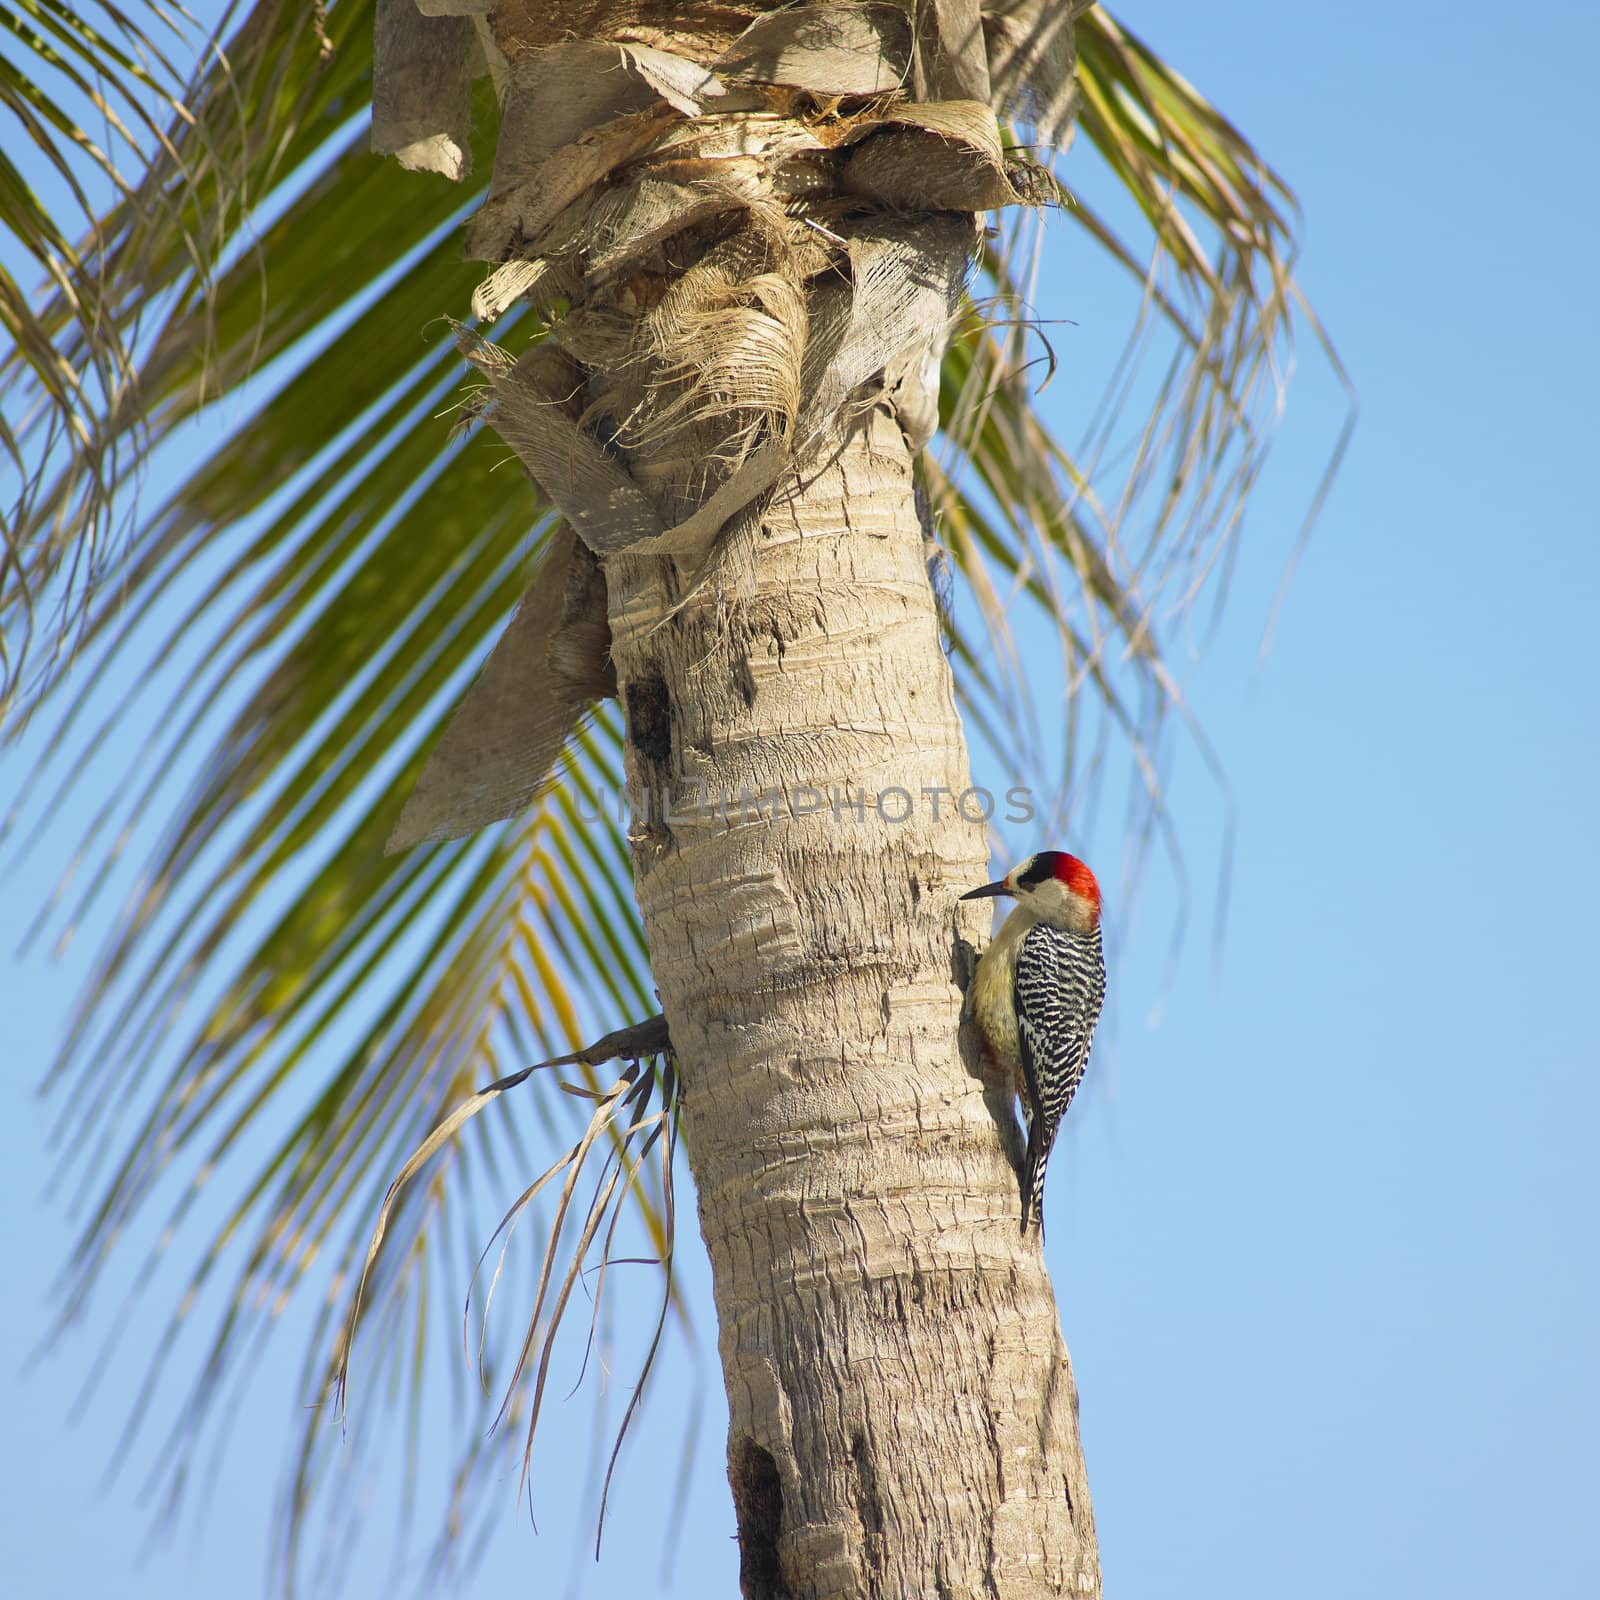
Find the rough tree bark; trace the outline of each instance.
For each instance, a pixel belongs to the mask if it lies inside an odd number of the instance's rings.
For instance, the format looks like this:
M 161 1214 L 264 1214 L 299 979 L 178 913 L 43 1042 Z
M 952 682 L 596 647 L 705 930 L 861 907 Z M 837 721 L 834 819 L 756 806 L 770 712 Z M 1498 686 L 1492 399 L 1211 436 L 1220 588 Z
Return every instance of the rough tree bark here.
M 1038 173 L 1004 155 L 989 99 L 999 88 L 1059 125 L 1071 60 L 1066 2 L 972 0 L 863 5 L 500 0 L 474 37 L 498 53 L 508 96 L 492 193 L 471 234 L 474 251 L 500 264 L 476 305 L 486 317 L 525 297 L 544 313 L 549 337 L 521 355 L 466 341 L 488 381 L 486 413 L 570 524 L 420 791 L 397 843 L 479 824 L 531 794 L 583 698 L 615 680 L 625 712 L 637 895 L 682 1081 L 683 1134 L 711 1260 L 731 1418 L 728 1451 L 747 1597 L 1025 1597 L 1100 1591 L 1071 1368 L 1037 1239 L 1019 1237 L 1011 1113 L 961 1048 L 958 941 L 985 933 L 986 912 L 954 903 L 989 874 L 966 754 L 927 569 L 911 464 L 936 420 L 938 362 L 983 210 L 1037 193 Z M 411 84 L 455 80 L 474 0 L 427 0 L 428 27 L 395 30 Z M 455 171 L 465 132 L 396 91 L 380 141 L 416 164 Z
M 613 650 L 630 718 L 629 779 L 638 817 L 663 790 L 677 803 L 673 818 L 636 829 L 637 885 L 658 985 L 684 1074 L 684 1136 L 711 1258 L 731 1421 L 729 1454 L 746 1596 L 1022 1597 L 1098 1593 L 1097 1557 L 1070 1364 L 1038 1244 L 1017 1232 L 1017 1181 L 984 1093 L 957 1046 L 961 996 L 954 970 L 957 893 L 987 875 L 985 832 L 958 813 L 969 767 L 926 573 L 906 438 L 881 412 L 822 474 L 762 521 L 749 594 L 729 613 L 712 596 L 692 602 L 661 628 L 670 593 L 659 563 L 625 563 L 612 592 Z M 703 786 L 715 797 L 775 786 L 788 797 L 760 819 L 695 810 Z M 832 799 L 846 791 L 877 798 L 862 820 Z

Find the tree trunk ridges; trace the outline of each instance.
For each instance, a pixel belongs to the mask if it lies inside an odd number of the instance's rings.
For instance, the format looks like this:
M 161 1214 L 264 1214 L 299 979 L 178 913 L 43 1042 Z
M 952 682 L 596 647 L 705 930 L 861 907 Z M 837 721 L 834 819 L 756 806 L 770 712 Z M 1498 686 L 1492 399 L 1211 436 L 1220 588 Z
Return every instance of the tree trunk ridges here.
M 607 562 L 615 665 L 629 716 L 637 885 L 660 993 L 682 1067 L 684 1132 L 712 1262 L 732 1422 L 729 1451 L 749 1595 L 1015 1596 L 1097 1592 L 1096 1553 L 1077 1430 L 1075 1390 L 1038 1244 L 1016 1233 L 1016 1180 L 982 1090 L 956 1049 L 961 995 L 954 979 L 957 891 L 983 880 L 988 854 L 972 797 L 966 821 L 956 807 L 970 780 L 914 508 L 909 447 L 899 427 L 878 411 L 810 482 L 774 503 L 717 584 L 682 603 L 667 562 L 623 557 Z

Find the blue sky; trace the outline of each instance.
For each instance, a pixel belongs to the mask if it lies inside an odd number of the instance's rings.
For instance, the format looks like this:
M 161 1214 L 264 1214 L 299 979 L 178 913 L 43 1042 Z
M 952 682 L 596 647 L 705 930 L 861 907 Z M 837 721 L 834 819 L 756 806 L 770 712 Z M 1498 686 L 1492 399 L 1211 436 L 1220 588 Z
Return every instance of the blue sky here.
M 1161 872 L 1114 926 L 1114 1011 L 1052 1172 L 1049 1258 L 1077 1376 L 1108 1593 L 1121 1600 L 1372 1595 L 1586 1597 L 1600 1592 L 1592 1509 L 1600 1402 L 1594 1138 L 1600 1094 L 1590 1016 L 1600 851 L 1592 825 L 1600 758 L 1590 650 L 1600 548 L 1583 459 L 1593 450 L 1600 343 L 1590 300 L 1599 247 L 1590 66 L 1600 35 L 1586 9 L 1560 6 L 1518 26 L 1497 10 L 1407 3 L 1347 15 L 1234 0 L 1218 9 L 1132 3 L 1118 13 L 1240 125 L 1298 190 L 1307 218 L 1303 281 L 1358 386 L 1363 415 L 1347 464 L 1292 584 L 1265 660 L 1258 649 L 1297 526 L 1340 419 L 1341 397 L 1308 344 L 1219 632 L 1180 674 L 1226 770 L 1233 809 L 1192 751 L 1179 752 L 1171 801 L 1195 884 L 1191 930 L 1175 969 L 1168 958 L 1175 889 Z M 290 1327 L 239 1399 L 238 1438 L 195 1516 L 152 1547 L 136 1470 L 104 1482 L 105 1458 L 161 1323 L 136 1319 L 83 1421 L 68 1421 L 82 1377 L 117 1324 L 113 1295 L 46 1361 L 23 1367 L 72 1232 L 61 1199 L 44 1196 L 49 1113 L 31 1093 L 90 954 L 83 941 L 62 960 L 0 965 L 10 1101 L 0 1122 L 9 1294 L 0 1337 L 8 1444 L 0 1455 L 0 1513 L 14 1593 L 34 1597 L 255 1591 L 297 1353 Z M 576 1570 L 593 1596 L 655 1589 L 684 1400 L 677 1363 L 625 1467 L 603 1564 L 573 1556 L 580 1497 L 564 1472 L 592 1417 L 585 1396 L 558 1408 L 536 1535 L 506 1482 L 504 1514 L 471 1593 L 562 1593 Z M 1128 313 L 1072 229 L 1056 227 L 1040 300 L 1064 364 L 1044 402 L 1065 427 L 1099 383 Z M 677 1556 L 675 1594 L 733 1593 L 735 1564 L 714 1367 Z M 1229 823 L 1235 838 L 1225 938 L 1212 944 L 1209 898 Z M 7 909 L 35 904 L 48 874 L 25 863 L 0 883 Z M 1104 805 L 1083 854 L 1120 861 L 1117 807 Z M 349 1600 L 391 1592 L 396 1572 L 369 1560 L 343 1590 Z M 378 1481 L 372 1519 L 394 1517 L 392 1485 Z

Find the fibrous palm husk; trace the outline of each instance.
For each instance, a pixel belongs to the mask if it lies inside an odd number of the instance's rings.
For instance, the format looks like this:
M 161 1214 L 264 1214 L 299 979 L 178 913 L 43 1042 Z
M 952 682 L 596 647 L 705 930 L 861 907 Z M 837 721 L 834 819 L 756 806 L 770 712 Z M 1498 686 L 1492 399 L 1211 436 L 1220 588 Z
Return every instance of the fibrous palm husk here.
M 996 84 L 1049 110 L 1043 79 L 1060 59 L 1058 17 L 1020 4 L 981 10 L 977 0 L 690 8 L 633 1 L 563 8 L 559 37 L 521 0 L 500 0 L 485 19 L 506 87 L 502 131 L 489 198 L 469 227 L 469 253 L 497 264 L 473 303 L 486 319 L 527 298 L 547 317 L 549 338 L 518 358 L 469 335 L 462 346 L 489 383 L 479 415 L 500 433 L 595 558 L 658 556 L 678 560 L 691 591 L 730 524 L 747 528 L 766 500 L 820 459 L 874 406 L 889 409 L 917 448 L 937 427 L 939 363 L 976 239 L 977 213 L 1055 194 L 1035 168 L 1008 155 L 990 99 L 992 46 Z M 469 759 L 470 782 L 457 786 L 423 774 L 430 794 L 462 793 L 459 817 L 429 809 L 432 835 L 483 825 L 490 791 L 508 808 L 528 794 L 526 761 L 501 784 L 485 784 L 484 765 L 498 736 L 457 741 L 447 734 L 432 764 Z M 529 649 L 529 623 L 510 629 L 479 684 L 501 681 L 500 651 L 514 652 L 529 698 L 563 706 L 574 727 L 582 706 L 547 690 L 548 650 Z M 524 608 L 558 626 L 594 623 L 529 599 Z M 1030 46 L 1030 26 L 1049 36 Z

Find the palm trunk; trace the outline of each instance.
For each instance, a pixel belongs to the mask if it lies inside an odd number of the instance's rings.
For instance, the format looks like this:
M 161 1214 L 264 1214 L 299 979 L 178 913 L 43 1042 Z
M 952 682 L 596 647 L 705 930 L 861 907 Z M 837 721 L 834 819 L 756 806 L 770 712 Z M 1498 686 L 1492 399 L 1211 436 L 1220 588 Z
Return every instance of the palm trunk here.
M 675 612 L 661 561 L 609 563 L 614 658 L 628 711 L 638 899 L 682 1072 L 684 1135 L 711 1260 L 731 1420 L 729 1454 L 746 1596 L 1014 1597 L 1098 1593 L 1097 1551 L 1078 1432 L 1076 1389 L 1038 1245 L 1017 1235 L 1017 1181 L 982 1089 L 959 1053 L 955 894 L 986 876 L 985 831 L 959 813 L 969 767 L 925 567 L 906 439 L 881 411 L 810 484 L 764 517 L 741 597 L 728 610 L 709 594 Z
M 847 7 L 583 0 L 550 9 L 504 0 L 488 28 L 512 62 L 494 183 L 469 237 L 475 252 L 503 264 L 479 294 L 481 315 L 530 297 L 550 322 L 550 337 L 519 357 L 475 344 L 469 352 L 490 378 L 492 418 L 599 563 L 565 543 L 506 641 L 527 666 L 486 673 L 516 716 L 561 707 L 560 726 L 612 668 L 626 712 L 636 880 L 656 980 L 679 1063 L 683 1134 L 711 1259 L 731 1420 L 728 1456 L 747 1597 L 914 1599 L 1099 1594 L 1098 1566 L 1071 1369 L 1037 1242 L 1019 1236 L 1013 1114 L 962 1057 L 958 937 L 983 931 L 956 894 L 987 877 L 987 850 L 925 563 L 911 461 L 936 424 L 938 362 L 982 211 L 1046 189 L 1040 174 L 1006 157 L 988 96 L 1004 79 L 1040 113 L 1070 83 L 1070 12 L 1041 0 L 997 2 L 985 33 L 976 0 Z M 505 758 L 476 712 L 461 739 L 486 757 L 460 765 L 479 802 L 494 771 L 510 772 L 495 802 L 527 795 L 549 765 L 561 728 L 528 725 Z M 417 161 L 459 149 L 464 134 L 433 123 L 433 89 L 384 138 Z M 452 825 L 429 800 L 410 836 Z M 420 83 L 432 69 L 432 42 L 412 48 Z

